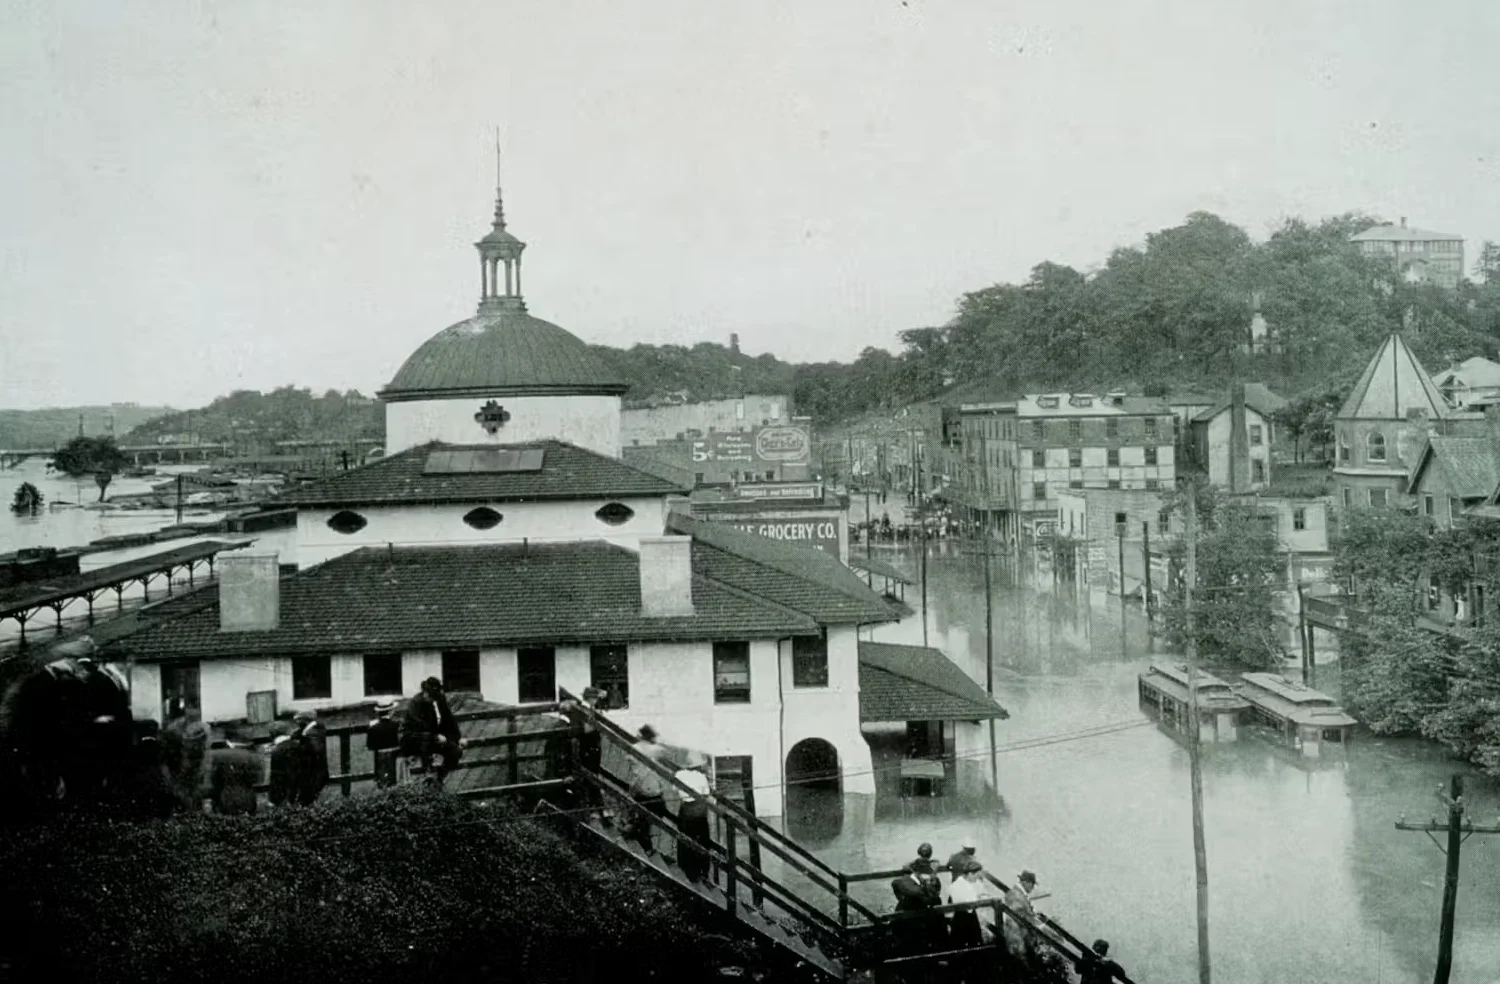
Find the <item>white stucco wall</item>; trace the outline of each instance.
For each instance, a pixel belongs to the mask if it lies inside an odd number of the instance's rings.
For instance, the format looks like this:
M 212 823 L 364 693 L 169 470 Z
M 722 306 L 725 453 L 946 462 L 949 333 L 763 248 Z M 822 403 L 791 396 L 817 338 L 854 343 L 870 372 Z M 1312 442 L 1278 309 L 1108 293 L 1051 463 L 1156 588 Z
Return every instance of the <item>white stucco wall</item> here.
M 490 398 L 476 397 L 442 400 L 399 401 L 386 404 L 386 455 L 392 454 L 433 440 L 461 444 L 504 444 L 547 439 L 561 440 L 617 458 L 621 455 L 621 402 L 619 396 L 518 396 L 494 398 L 512 417 L 492 436 L 473 417 Z
M 607 540 L 636 551 L 640 536 L 662 536 L 668 512 L 666 498 L 626 498 L 570 501 L 490 504 L 504 519 L 491 530 L 477 530 L 464 523 L 462 517 L 480 504 L 368 507 L 354 509 L 368 524 L 353 535 L 335 532 L 326 524 L 338 509 L 299 510 L 295 559 L 301 569 L 368 546 L 467 546 L 503 543 Z M 598 519 L 594 512 L 611 500 L 621 502 L 636 514 L 621 526 L 611 526 Z
M 1209 422 L 1206 427 L 1207 445 L 1206 450 L 1209 480 L 1212 485 L 1228 487 L 1230 481 L 1229 470 L 1233 413 L 1225 410 Z M 1271 439 L 1271 429 L 1268 421 L 1256 411 L 1246 407 L 1246 444 L 1250 459 L 1262 461 L 1264 480 L 1259 482 L 1253 481 L 1253 470 L 1245 476 L 1246 487 L 1252 489 L 1264 488 L 1270 483 L 1271 475 L 1270 443 Z M 1260 426 L 1263 442 L 1258 446 L 1250 443 L 1250 430 L 1251 426 Z
M 793 688 L 790 643 L 767 640 L 751 641 L 751 701 L 747 704 L 714 704 L 712 642 L 631 644 L 628 648 L 630 707 L 609 714 L 628 731 L 650 722 L 668 743 L 690 747 L 715 756 L 751 755 L 759 814 L 776 817 L 783 813 L 782 785 L 786 754 L 803 738 L 826 739 L 838 752 L 845 794 L 874 794 L 871 755 L 859 728 L 857 644 L 853 627 L 829 631 L 829 687 Z M 201 701 L 204 719 L 211 723 L 245 718 L 248 692 L 276 690 L 278 709 L 325 708 L 374 699 L 365 694 L 362 655 L 331 657 L 332 696 L 323 700 L 292 700 L 292 658 L 230 658 L 200 663 Z M 516 648 L 506 647 L 480 651 L 482 697 L 506 704 L 519 702 Z M 588 646 L 559 646 L 556 651 L 557 685 L 577 694 L 590 683 Z M 161 720 L 160 670 L 150 663 L 136 665 L 131 702 L 136 714 Z M 425 676 L 441 676 L 441 653 L 434 651 L 413 651 L 403 654 L 402 694 L 415 694 Z

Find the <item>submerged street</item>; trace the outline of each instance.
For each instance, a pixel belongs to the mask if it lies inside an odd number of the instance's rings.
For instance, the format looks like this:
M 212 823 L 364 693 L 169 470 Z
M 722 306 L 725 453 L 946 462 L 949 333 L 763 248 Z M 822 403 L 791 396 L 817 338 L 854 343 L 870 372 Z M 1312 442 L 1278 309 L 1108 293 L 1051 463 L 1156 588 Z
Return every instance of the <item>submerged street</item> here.
M 1067 584 L 1035 584 L 998 559 L 994 568 L 996 696 L 1012 717 L 996 726 L 1003 808 L 955 800 L 880 798 L 873 832 L 840 829 L 837 807 L 813 794 L 801 795 L 787 820 L 792 832 L 837 870 L 867 871 L 900 867 L 924 840 L 944 859 L 972 835 L 981 861 L 1008 883 L 1024 868 L 1037 872 L 1041 891 L 1053 893 L 1037 905 L 1087 942 L 1102 936 L 1134 980 L 1172 984 L 1196 980 L 1195 908 L 1187 749 L 1147 720 L 1137 704 L 1136 675 L 1152 661 L 1151 641 L 1138 605 L 1121 612 L 1117 598 L 1096 599 L 1093 608 Z M 1343 764 L 1330 760 L 1309 765 L 1251 736 L 1229 745 L 1205 746 L 1204 777 L 1214 979 L 1226 982 L 1424 982 L 1432 980 L 1445 858 L 1425 835 L 1395 830 L 1400 815 L 1419 821 L 1441 812 L 1433 791 L 1456 770 L 1467 774 L 1473 822 L 1493 822 L 1500 808 L 1495 783 L 1448 759 L 1435 744 L 1410 739 L 1383 739 L 1359 730 Z M 941 648 L 982 685 L 985 677 L 984 612 L 981 563 L 952 541 L 930 545 L 928 643 Z M 1489 984 L 1500 972 L 1500 838 L 1475 836 L 1463 846 L 1452 980 Z M 875 632 L 879 641 L 922 643 L 921 615 Z M 914 575 L 919 569 L 916 550 L 875 547 L 875 556 Z M 892 905 L 886 883 L 859 885 L 862 900 L 884 912 Z M 1337 668 L 1324 667 L 1318 683 L 1337 694 Z M 907 602 L 920 609 L 920 585 L 907 587 Z

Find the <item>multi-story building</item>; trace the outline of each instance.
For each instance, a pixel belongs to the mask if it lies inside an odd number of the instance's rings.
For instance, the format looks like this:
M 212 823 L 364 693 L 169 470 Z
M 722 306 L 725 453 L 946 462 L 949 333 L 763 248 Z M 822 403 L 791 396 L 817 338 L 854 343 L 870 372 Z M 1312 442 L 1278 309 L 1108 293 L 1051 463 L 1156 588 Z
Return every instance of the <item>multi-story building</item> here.
M 1456 288 L 1464 273 L 1463 237 L 1456 234 L 1436 232 L 1408 227 L 1406 217 L 1401 217 L 1399 225 L 1387 223 L 1376 226 L 1350 237 L 1364 255 L 1388 260 L 1404 279 L 1414 282 L 1426 282 L 1450 289 Z
M 1211 485 L 1242 491 L 1252 491 L 1266 488 L 1270 484 L 1273 462 L 1271 452 L 1273 433 L 1270 418 L 1246 403 L 1241 425 L 1245 451 L 1237 457 L 1234 453 L 1233 436 L 1235 415 L 1232 405 L 1225 403 L 1200 413 L 1192 422 L 1194 463 L 1205 472 Z M 1235 474 L 1236 464 L 1244 468 L 1243 474 Z
M 686 439 L 690 433 L 753 431 L 757 428 L 790 422 L 793 415 L 791 400 L 789 396 L 760 394 L 706 401 L 624 409 L 621 414 L 621 438 L 623 447 L 648 446 L 663 441 Z
M 1334 419 L 1336 454 L 1334 472 L 1338 501 L 1343 508 L 1392 506 L 1404 494 L 1410 473 L 1430 434 L 1444 432 L 1452 414 L 1440 391 L 1398 334 L 1391 334 L 1381 346 Z
M 1171 573 L 1166 550 L 1182 531 L 1182 517 L 1170 510 L 1168 490 L 1063 489 L 1057 493 L 1057 569 L 1061 575 L 1088 587 L 1093 592 L 1144 596 L 1149 581 L 1153 591 L 1162 591 Z
M 1455 408 L 1464 409 L 1500 403 L 1500 364 L 1477 355 L 1433 376 L 1435 383 L 1447 401 Z
M 963 489 L 978 520 L 998 529 L 1005 539 L 1045 535 L 1055 529 L 1059 491 L 1085 488 L 1169 490 L 1176 478 L 1174 414 L 1162 400 L 1113 393 L 1103 395 L 1058 393 L 1029 395 L 1012 402 L 961 406 Z

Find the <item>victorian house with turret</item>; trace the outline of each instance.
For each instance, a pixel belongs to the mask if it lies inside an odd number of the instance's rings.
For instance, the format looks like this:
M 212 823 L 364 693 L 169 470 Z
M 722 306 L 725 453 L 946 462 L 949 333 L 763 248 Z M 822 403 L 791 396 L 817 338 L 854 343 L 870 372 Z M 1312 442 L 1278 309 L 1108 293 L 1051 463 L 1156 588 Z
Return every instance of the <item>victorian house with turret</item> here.
M 628 729 L 650 722 L 667 741 L 709 753 L 721 774 L 734 773 L 762 790 L 755 807 L 764 815 L 782 814 L 786 783 L 811 773 L 832 778 L 846 795 L 874 793 L 872 758 L 861 725 L 901 720 L 908 706 L 942 707 L 942 719 L 972 723 L 1006 715 L 982 689 L 930 661 L 931 649 L 902 660 L 859 640 L 860 628 L 898 621 L 901 613 L 832 554 L 689 518 L 684 488 L 621 460 L 621 381 L 583 340 L 529 313 L 521 291 L 522 242 L 509 231 L 498 191 L 492 228 L 478 243 L 482 290 L 476 315 L 442 330 L 415 349 L 380 393 L 387 417 L 387 456 L 375 462 L 288 490 L 271 505 L 298 513 L 293 556 L 225 556 L 219 586 L 150 611 L 110 648 L 132 667 L 132 700 L 139 717 L 159 717 L 163 698 L 174 694 L 197 704 L 208 722 L 243 719 L 255 704 L 321 709 L 413 694 L 425 677 L 440 676 L 449 690 L 504 704 L 551 701 L 591 685 L 606 691 L 610 716 Z

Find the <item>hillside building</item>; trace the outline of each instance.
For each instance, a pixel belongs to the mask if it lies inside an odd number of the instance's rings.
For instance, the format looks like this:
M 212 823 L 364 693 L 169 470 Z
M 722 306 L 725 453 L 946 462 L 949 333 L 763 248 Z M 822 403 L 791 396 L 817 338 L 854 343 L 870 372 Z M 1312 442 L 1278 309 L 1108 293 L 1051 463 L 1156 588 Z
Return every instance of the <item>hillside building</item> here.
M 1464 275 L 1463 237 L 1456 234 L 1436 232 L 1408 227 L 1406 217 L 1401 217 L 1399 225 L 1388 223 L 1375 226 L 1351 237 L 1363 255 L 1387 261 L 1408 282 L 1428 283 L 1450 289 L 1455 289 Z

